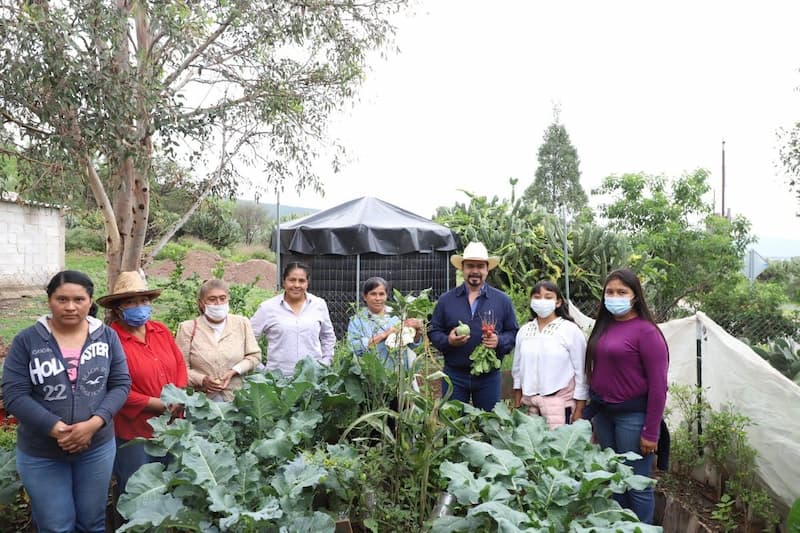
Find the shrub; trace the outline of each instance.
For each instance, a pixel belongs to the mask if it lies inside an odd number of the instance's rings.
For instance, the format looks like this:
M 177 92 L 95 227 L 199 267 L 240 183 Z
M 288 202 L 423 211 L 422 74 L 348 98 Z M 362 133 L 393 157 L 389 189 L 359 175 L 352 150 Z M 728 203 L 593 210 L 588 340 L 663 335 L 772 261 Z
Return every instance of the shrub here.
M 798 324 L 796 319 L 782 310 L 781 305 L 787 302 L 787 298 L 781 287 L 775 284 L 758 282 L 751 285 L 742 275 L 736 284 L 720 284 L 710 293 L 704 296 L 700 309 L 728 332 L 734 336 L 747 338 L 756 343 L 763 343 L 770 339 L 781 337 L 792 337 L 797 334 Z
M 255 245 L 236 245 L 231 251 L 226 258 L 235 262 L 244 262 L 253 259 L 260 259 L 272 262 L 275 262 L 275 253 L 271 250 L 263 246 Z
M 189 250 L 196 251 L 203 251 L 213 253 L 217 253 L 220 251 L 213 245 L 199 237 L 188 235 L 180 237 L 177 242 L 184 246 Z
M 156 254 L 155 259 L 160 260 L 169 259 L 178 262 L 183 260 L 188 252 L 188 248 L 186 246 L 173 241 L 168 243 Z
M 0 450 L 6 450 L 10 451 L 15 449 L 16 443 L 16 426 L 10 424 L 0 423 Z
M 749 445 L 746 430 L 751 424 L 750 419 L 734 410 L 733 406 L 729 405 L 715 411 L 704 397 L 703 389 L 682 385 L 670 384 L 669 393 L 681 419 L 680 425 L 672 432 L 670 454 L 674 460 L 674 470 L 679 476 L 690 477 L 693 468 L 710 462 L 723 477 L 722 497 L 712 516 L 726 532 L 736 524 L 734 503 L 744 507 L 744 519 L 748 524 L 755 518 L 760 518 L 766 526 L 765 531 L 771 531 L 779 519 L 772 500 L 763 488 L 757 484 L 755 475 L 756 471 L 755 460 L 758 452 Z M 698 433 L 697 423 L 699 419 L 702 426 L 702 434 Z M 706 452 L 701 455 L 698 451 L 702 449 Z
M 218 213 L 210 212 L 197 212 L 189 219 L 184 227 L 184 231 L 188 234 L 200 237 L 214 245 L 221 248 L 240 241 L 242 236 L 242 231 L 237 221 L 229 218 L 225 218 Z
M 65 248 L 67 252 L 74 251 L 86 251 L 105 252 L 105 237 L 104 230 L 93 229 L 77 226 L 66 230 L 65 241 Z
M 759 346 L 751 346 L 754 351 L 789 379 L 800 385 L 800 344 L 790 338 L 780 338 Z

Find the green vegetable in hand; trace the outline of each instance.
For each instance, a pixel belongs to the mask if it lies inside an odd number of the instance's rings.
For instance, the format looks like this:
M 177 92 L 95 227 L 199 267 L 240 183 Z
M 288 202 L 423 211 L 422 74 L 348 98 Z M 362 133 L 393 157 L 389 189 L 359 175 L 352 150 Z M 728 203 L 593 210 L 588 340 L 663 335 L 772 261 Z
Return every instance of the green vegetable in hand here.
M 501 363 L 497 357 L 495 351 L 486 347 L 482 343 L 474 349 L 469 358 L 472 361 L 470 374 L 475 375 L 479 375 L 490 372 L 495 369 L 500 369 Z
M 465 324 L 460 321 L 459 320 L 459 324 L 455 329 L 455 333 L 459 336 L 470 335 L 470 329 L 469 325 Z

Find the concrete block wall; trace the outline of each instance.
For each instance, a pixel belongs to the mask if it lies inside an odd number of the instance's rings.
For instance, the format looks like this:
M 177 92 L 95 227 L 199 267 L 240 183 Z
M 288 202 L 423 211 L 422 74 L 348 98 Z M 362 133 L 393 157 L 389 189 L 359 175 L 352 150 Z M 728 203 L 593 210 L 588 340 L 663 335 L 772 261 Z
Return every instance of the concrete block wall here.
M 54 274 L 64 269 L 65 259 L 65 224 L 63 210 L 58 207 L 18 203 L 0 198 L 0 298 L 11 298 L 26 294 L 41 294 L 45 285 Z

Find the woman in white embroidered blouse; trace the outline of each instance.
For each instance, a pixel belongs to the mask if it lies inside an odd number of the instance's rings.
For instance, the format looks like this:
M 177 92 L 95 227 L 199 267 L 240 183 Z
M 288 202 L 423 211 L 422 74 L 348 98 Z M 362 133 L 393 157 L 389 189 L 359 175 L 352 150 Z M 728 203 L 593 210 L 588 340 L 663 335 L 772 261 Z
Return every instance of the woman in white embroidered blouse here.
M 588 386 L 585 380 L 584 363 L 586 344 L 585 336 L 569 314 L 568 305 L 557 286 L 549 281 L 539 281 L 531 292 L 532 320 L 519 329 L 516 339 L 512 371 L 515 407 L 527 406 L 529 414 L 545 416 L 551 429 L 579 419 L 588 396 Z

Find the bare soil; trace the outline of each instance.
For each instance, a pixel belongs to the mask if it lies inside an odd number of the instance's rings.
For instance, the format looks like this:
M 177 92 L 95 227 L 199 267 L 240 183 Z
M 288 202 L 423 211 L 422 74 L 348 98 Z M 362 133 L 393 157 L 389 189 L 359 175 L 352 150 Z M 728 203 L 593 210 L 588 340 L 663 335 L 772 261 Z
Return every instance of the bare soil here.
M 196 273 L 201 280 L 206 280 L 214 277 L 213 272 L 221 261 L 224 266 L 224 280 L 233 284 L 255 285 L 265 289 L 275 289 L 277 276 L 276 265 L 268 261 L 259 259 L 252 259 L 242 263 L 235 263 L 221 258 L 218 254 L 210 252 L 193 250 L 188 252 L 183 262 L 184 271 L 181 278 L 185 279 Z M 148 276 L 157 277 L 169 277 L 175 269 L 175 262 L 171 260 L 161 260 L 153 263 L 146 271 Z
M 679 500 L 685 508 L 697 515 L 700 521 L 711 529 L 718 530 L 718 525 L 711 516 L 715 509 L 715 496 L 712 495 L 713 489 L 693 479 L 679 478 L 673 475 L 668 475 L 662 472 L 655 472 L 657 481 L 656 490 Z

